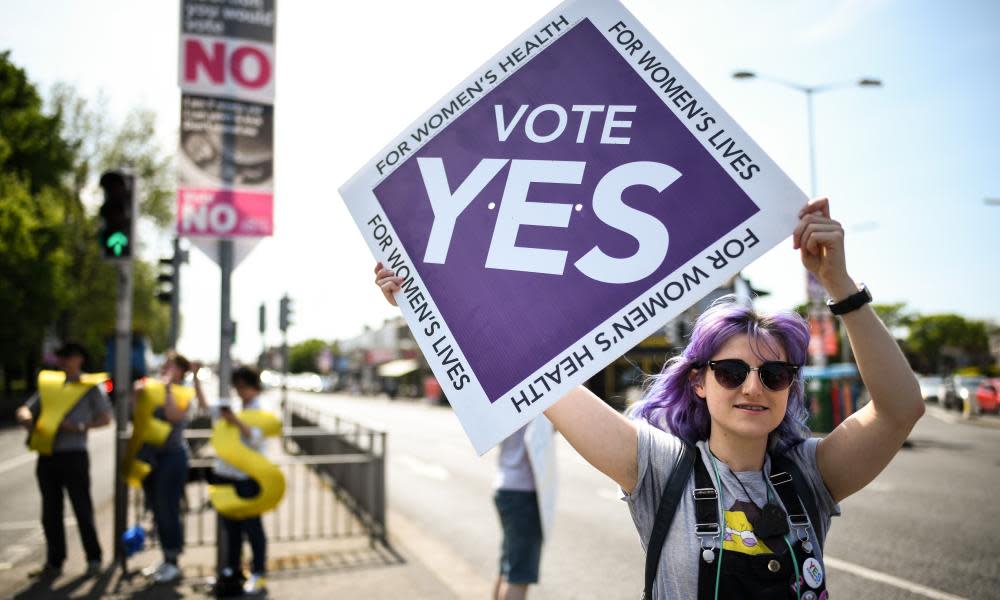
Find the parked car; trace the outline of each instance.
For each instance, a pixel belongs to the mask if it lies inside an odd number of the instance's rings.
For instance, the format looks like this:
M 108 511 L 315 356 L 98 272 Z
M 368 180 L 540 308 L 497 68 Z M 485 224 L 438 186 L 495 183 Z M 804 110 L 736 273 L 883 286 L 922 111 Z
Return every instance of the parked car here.
M 976 400 L 982 413 L 983 412 L 1000 413 L 1000 378 L 984 379 L 980 384 L 976 391 Z
M 962 411 L 966 401 L 974 402 L 975 398 L 976 390 L 984 378 L 980 376 L 954 376 L 951 381 L 952 385 L 952 389 L 948 391 L 944 406 L 948 409 L 953 409 Z
M 937 403 L 941 401 L 945 395 L 946 391 L 945 383 L 943 378 L 939 376 L 918 376 L 918 382 L 922 396 L 925 402 Z

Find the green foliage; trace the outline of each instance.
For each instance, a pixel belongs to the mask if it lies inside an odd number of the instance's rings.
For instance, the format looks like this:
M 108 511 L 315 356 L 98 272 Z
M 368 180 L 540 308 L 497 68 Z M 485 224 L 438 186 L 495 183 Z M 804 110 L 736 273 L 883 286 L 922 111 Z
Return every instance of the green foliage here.
M 875 312 L 890 331 L 893 331 L 900 328 L 908 327 L 913 320 L 914 315 L 907 312 L 905 303 L 877 304 L 873 303 L 872 306 Z
M 12 175 L 24 183 L 32 195 L 47 187 L 59 187 L 64 177 L 71 169 L 73 157 L 72 148 L 60 137 L 61 123 L 60 113 L 50 116 L 42 114 L 42 103 L 37 91 L 27 78 L 25 72 L 10 62 L 9 51 L 0 53 L 0 172 Z
M 59 115 L 49 116 L 43 114 L 41 100 L 23 71 L 8 61 L 9 52 L 0 53 L 0 283 L 0 330 L 0 366 L 12 365 L 14 371 L 26 370 L 65 299 L 65 288 L 70 252 L 63 242 L 72 206 L 72 198 L 62 183 L 72 165 L 72 149 L 58 136 L 61 125 Z
M 0 370 L 9 375 L 30 377 L 45 336 L 76 337 L 85 343 L 94 358 L 92 368 L 101 366 L 107 337 L 113 332 L 117 279 L 114 267 L 102 260 L 97 242 L 98 218 L 88 215 L 81 198 L 88 188 L 95 191 L 97 177 L 106 167 L 131 167 L 140 181 L 140 213 L 158 227 L 171 222 L 171 197 L 169 161 L 153 143 L 155 119 L 150 111 L 134 110 L 118 130 L 108 126 L 103 100 L 93 107 L 68 86 L 57 86 L 53 93 L 51 114 L 44 114 L 40 96 L 23 71 L 9 61 L 9 53 L 0 53 L 0 283 Z M 153 341 L 154 349 L 164 349 L 168 332 L 169 310 L 155 301 L 156 274 L 153 265 L 135 259 L 133 328 Z
M 313 372 L 317 371 L 317 358 L 324 348 L 330 347 L 330 344 L 318 339 L 310 339 L 294 345 L 289 348 L 289 371 L 293 373 L 309 372 Z
M 123 126 L 112 135 L 108 145 L 103 149 L 99 157 L 98 166 L 100 171 L 121 167 L 129 168 L 136 177 L 141 193 L 139 200 L 139 211 L 142 216 L 149 219 L 159 227 L 166 227 L 172 224 L 174 191 L 172 184 L 172 176 L 173 172 L 170 168 L 170 158 L 162 155 L 155 143 L 156 117 L 155 113 L 146 109 L 134 109 L 127 117 Z
M 968 320 L 956 314 L 914 315 L 909 324 L 909 335 L 906 341 L 906 348 L 915 358 L 914 368 L 922 372 L 934 373 L 951 371 L 957 367 L 972 366 L 985 368 L 991 362 L 986 325 L 981 321 Z
M 0 330 L 0 363 L 23 365 L 23 356 L 41 344 L 43 329 L 39 326 L 51 322 L 55 315 L 54 301 L 55 277 L 53 265 L 41 254 L 42 246 L 36 234 L 44 225 L 28 186 L 15 173 L 0 174 L 0 282 L 0 321 L 4 322 Z
M 136 176 L 139 191 L 139 214 L 161 229 L 172 224 L 174 190 L 170 155 L 164 154 L 156 143 L 156 116 L 153 111 L 142 108 L 131 109 L 120 127 L 114 127 L 107 119 L 107 101 L 101 96 L 92 104 L 80 97 L 74 88 L 65 84 L 58 84 L 53 88 L 51 101 L 54 111 L 63 116 L 62 135 L 74 150 L 73 188 L 78 196 L 104 171 L 117 168 L 127 168 Z

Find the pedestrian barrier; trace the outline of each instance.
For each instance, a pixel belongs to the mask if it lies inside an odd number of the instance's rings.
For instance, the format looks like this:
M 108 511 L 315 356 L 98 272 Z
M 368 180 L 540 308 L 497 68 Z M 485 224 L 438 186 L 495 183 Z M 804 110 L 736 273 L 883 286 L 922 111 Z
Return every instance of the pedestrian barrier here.
M 277 508 L 263 516 L 269 542 L 285 542 L 366 536 L 373 547 L 377 542 L 388 548 L 385 512 L 385 463 L 386 433 L 347 419 L 298 407 L 286 414 L 286 426 L 280 444 L 276 439 L 266 450 L 269 460 L 280 468 L 286 480 L 285 496 Z M 211 434 L 210 429 L 189 427 L 184 433 L 192 447 L 199 449 L 190 460 L 190 472 L 181 507 L 184 518 L 185 546 L 215 545 L 216 541 L 216 514 L 209 500 L 208 481 L 215 458 L 211 456 L 211 446 L 206 443 Z M 130 526 L 141 524 L 150 532 L 149 541 L 155 545 L 156 537 L 143 489 L 130 488 L 127 521 Z

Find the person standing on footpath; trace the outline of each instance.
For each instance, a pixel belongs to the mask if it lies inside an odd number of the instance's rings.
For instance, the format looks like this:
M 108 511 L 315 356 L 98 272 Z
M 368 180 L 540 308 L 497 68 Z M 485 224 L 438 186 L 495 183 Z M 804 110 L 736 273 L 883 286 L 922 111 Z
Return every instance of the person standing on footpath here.
M 242 576 L 241 555 L 244 535 L 249 541 L 253 555 L 250 578 L 241 587 L 245 594 L 258 595 L 266 592 L 266 564 L 267 542 L 261 516 L 238 519 L 220 516 L 227 535 L 227 552 L 225 565 L 221 565 L 220 575 L 223 580 L 239 580 Z M 256 497 L 260 492 L 260 485 L 246 473 L 218 458 L 213 468 L 213 485 L 233 485 L 238 495 L 243 498 Z M 231 374 L 231 382 L 236 393 L 241 400 L 242 410 L 261 409 L 259 396 L 263 388 L 259 373 L 250 367 L 240 366 Z M 260 428 L 249 426 L 241 420 L 226 400 L 220 401 L 218 416 L 239 429 L 241 443 L 258 453 L 263 453 L 265 438 Z
M 163 562 L 155 567 L 149 567 L 142 572 L 156 583 L 173 583 L 180 579 L 181 575 L 178 560 L 183 548 L 184 537 L 180 511 L 180 500 L 188 479 L 189 450 L 183 433 L 189 420 L 189 406 L 181 406 L 178 402 L 173 388 L 182 384 L 187 373 L 192 370 L 192 365 L 185 357 L 174 351 L 170 351 L 160 373 L 165 395 L 164 403 L 155 409 L 153 416 L 170 424 L 170 432 L 165 442 L 159 447 L 145 446 L 144 460 L 150 463 L 151 469 L 143 481 L 144 492 L 152 512 L 163 555 Z M 201 406 L 205 401 L 196 375 L 194 379 L 195 393 Z M 135 390 L 138 394 L 149 383 L 144 379 L 135 382 Z
M 544 539 L 536 476 L 526 438 L 530 425 L 526 425 L 501 442 L 494 485 L 494 503 L 501 523 L 502 533 L 499 573 L 494 583 L 493 600 L 523 600 L 527 595 L 529 585 L 538 583 L 542 547 Z
M 111 420 L 111 405 L 100 382 L 81 381 L 83 367 L 87 361 L 86 349 L 79 343 L 66 340 L 56 351 L 57 364 L 62 373 L 47 371 L 40 372 L 38 390 L 16 413 L 16 419 L 29 433 L 29 447 L 40 453 L 35 469 L 42 500 L 42 522 L 47 551 L 45 564 L 31 575 L 54 578 L 60 574 L 66 557 L 63 491 L 68 494 L 76 519 L 87 560 L 87 575 L 94 575 L 100 571 L 102 554 L 96 531 L 90 490 L 89 459 L 87 448 L 87 433 L 89 429 L 108 425 Z
M 527 595 L 529 585 L 537 584 L 544 536 L 535 471 L 525 437 L 530 425 L 526 425 L 501 441 L 494 486 L 494 503 L 501 523 L 502 537 L 498 574 L 493 587 L 493 600 L 523 600 Z M 394 281 L 392 271 L 379 262 L 375 265 L 376 283 Z M 392 294 L 384 285 L 380 285 L 387 301 L 393 305 L 397 304 Z

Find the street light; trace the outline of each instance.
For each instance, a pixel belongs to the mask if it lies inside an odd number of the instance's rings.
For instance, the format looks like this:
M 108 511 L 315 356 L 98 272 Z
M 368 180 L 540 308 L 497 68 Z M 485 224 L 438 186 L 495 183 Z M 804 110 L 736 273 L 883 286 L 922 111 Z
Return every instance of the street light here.
M 804 93 L 806 97 L 810 175 L 810 196 L 814 199 L 817 195 L 816 181 L 815 138 L 813 108 L 813 97 L 819 93 L 849 87 L 882 87 L 881 80 L 874 78 L 862 78 L 857 80 L 836 82 L 813 86 L 809 86 L 744 70 L 733 72 L 733 78 L 739 80 L 759 79 Z M 830 315 L 823 308 L 823 294 L 821 286 L 811 273 L 807 273 L 807 297 L 811 322 L 815 319 L 821 331 L 830 326 Z M 821 343 L 813 342 L 810 347 L 814 364 L 821 366 L 826 364 L 826 355 Z M 846 339 L 841 341 L 843 353 Z
M 850 87 L 882 87 L 882 80 L 874 78 L 862 78 L 857 80 L 836 82 L 813 86 L 809 86 L 781 79 L 759 74 L 751 71 L 737 71 L 732 74 L 734 79 L 741 80 L 757 79 L 786 87 L 806 94 L 807 108 L 808 134 L 810 169 L 810 188 L 812 197 L 816 196 L 815 138 L 813 110 L 813 98 L 815 94 L 832 90 Z

